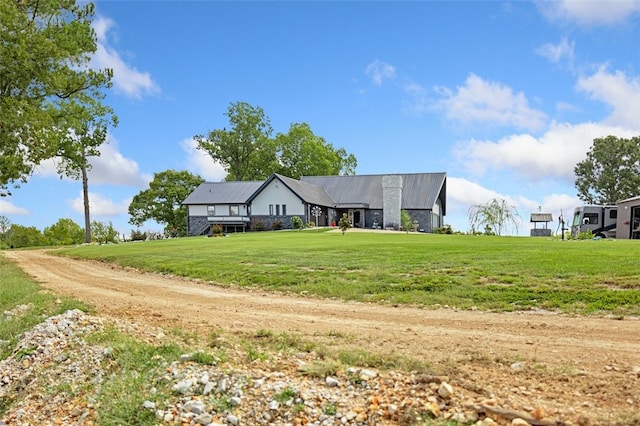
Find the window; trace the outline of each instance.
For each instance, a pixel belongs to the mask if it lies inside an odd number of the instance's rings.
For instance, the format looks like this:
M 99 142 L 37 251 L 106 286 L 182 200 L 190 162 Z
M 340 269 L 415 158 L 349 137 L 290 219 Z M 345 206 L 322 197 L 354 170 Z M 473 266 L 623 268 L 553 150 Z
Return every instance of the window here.
M 239 214 L 239 206 L 237 205 L 230 205 L 229 208 L 229 212 L 230 216 L 238 216 Z
M 280 206 L 278 203 L 276 206 L 276 216 L 279 216 L 280 214 Z
M 617 210 L 610 210 L 609 214 L 609 218 L 612 219 L 617 219 Z
M 211 205 L 207 206 L 207 215 L 210 216 L 214 216 L 215 214 L 215 207 L 214 205 Z
M 594 225 L 598 224 L 598 213 L 585 213 L 584 216 L 583 223 L 585 224 L 589 224 Z
M 286 204 L 283 204 L 282 207 L 282 215 L 285 216 L 287 215 L 286 208 Z
M 270 204 L 269 207 L 269 215 L 273 216 L 274 212 L 274 208 L 273 204 Z

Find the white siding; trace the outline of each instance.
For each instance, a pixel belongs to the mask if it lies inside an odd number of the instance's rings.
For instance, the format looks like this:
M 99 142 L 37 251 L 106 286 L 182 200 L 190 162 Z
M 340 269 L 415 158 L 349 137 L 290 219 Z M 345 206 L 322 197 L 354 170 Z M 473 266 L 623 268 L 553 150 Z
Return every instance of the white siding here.
M 252 215 L 269 215 L 269 205 L 278 205 L 282 206 L 283 204 L 287 206 L 287 215 L 304 215 L 304 206 L 301 200 L 281 182 L 279 180 L 275 179 L 256 196 L 252 203 Z M 274 215 L 275 213 L 275 206 L 274 208 Z M 280 211 L 282 214 L 282 207 Z
M 192 205 L 188 206 L 189 210 L 188 214 L 190 215 L 188 216 L 206 216 L 207 214 L 207 206 L 205 205 Z
M 207 205 L 188 205 L 189 210 L 188 212 L 189 216 L 208 216 Z M 215 216 L 229 216 L 229 204 L 215 204 Z M 247 206 L 244 204 L 238 204 L 239 208 L 239 216 L 247 216 Z

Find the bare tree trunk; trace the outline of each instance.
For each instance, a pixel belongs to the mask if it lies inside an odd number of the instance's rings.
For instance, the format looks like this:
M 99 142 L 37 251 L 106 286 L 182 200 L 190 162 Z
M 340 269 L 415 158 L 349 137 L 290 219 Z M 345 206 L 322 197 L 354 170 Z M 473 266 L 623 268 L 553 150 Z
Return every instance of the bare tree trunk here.
M 85 243 L 91 243 L 90 213 L 89 199 L 88 188 L 87 162 L 83 152 L 81 172 L 82 172 L 82 178 L 83 196 L 84 208 L 85 230 Z

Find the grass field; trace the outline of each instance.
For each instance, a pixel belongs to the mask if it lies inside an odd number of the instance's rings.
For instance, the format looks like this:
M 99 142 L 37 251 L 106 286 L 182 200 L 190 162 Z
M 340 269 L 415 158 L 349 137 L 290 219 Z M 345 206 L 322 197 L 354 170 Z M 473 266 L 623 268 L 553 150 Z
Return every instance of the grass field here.
M 349 231 L 345 234 L 315 230 L 236 234 L 221 238 L 188 238 L 101 246 L 93 245 L 59 250 L 64 255 L 116 263 L 123 266 L 200 279 L 223 285 L 248 286 L 312 296 L 394 304 L 411 304 L 425 306 L 447 305 L 464 309 L 474 307 L 485 310 L 507 311 L 537 308 L 584 314 L 640 315 L 640 242 L 625 240 L 596 240 L 564 241 L 544 238 L 409 234 L 380 232 L 370 233 Z

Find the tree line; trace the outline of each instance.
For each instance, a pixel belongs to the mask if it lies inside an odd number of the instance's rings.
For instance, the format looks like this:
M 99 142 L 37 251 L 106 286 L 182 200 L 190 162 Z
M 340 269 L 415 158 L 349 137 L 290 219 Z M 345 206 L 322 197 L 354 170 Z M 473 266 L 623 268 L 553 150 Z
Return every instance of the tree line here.
M 46 227 L 42 231 L 33 226 L 25 226 L 17 224 L 12 224 L 6 216 L 0 216 L 0 249 L 45 246 L 75 245 L 84 243 L 85 237 L 85 230 L 79 225 L 72 220 L 67 218 L 60 219 L 53 225 Z M 93 241 L 103 244 L 106 243 L 115 243 L 120 240 L 120 236 L 111 223 L 100 222 L 93 220 L 90 225 L 90 231 L 93 237 Z

